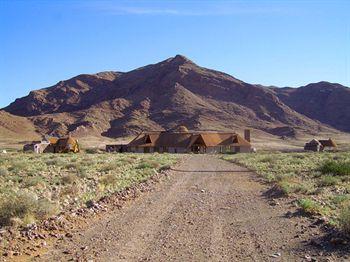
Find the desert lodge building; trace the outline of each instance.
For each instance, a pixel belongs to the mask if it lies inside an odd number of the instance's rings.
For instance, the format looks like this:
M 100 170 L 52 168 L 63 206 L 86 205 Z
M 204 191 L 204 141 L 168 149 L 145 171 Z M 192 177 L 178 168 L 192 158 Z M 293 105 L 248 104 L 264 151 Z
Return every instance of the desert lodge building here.
M 232 132 L 197 131 L 189 131 L 185 126 L 181 126 L 174 130 L 145 132 L 138 135 L 127 145 L 107 145 L 106 150 L 110 152 L 116 151 L 123 152 L 148 153 L 158 152 L 161 153 L 225 153 L 251 152 L 250 135 L 250 130 L 245 130 L 244 134 L 244 138 L 236 133 Z

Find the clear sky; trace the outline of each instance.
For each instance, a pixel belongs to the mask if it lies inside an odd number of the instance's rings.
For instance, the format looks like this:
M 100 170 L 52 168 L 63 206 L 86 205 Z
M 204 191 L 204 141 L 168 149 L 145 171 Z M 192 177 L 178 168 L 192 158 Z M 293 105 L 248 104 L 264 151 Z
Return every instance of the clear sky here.
M 27 95 L 30 90 L 46 87 L 81 73 L 94 73 L 107 70 L 126 71 L 180 54 L 184 55 L 200 65 L 226 72 L 246 82 L 280 86 L 299 86 L 312 82 L 324 81 L 337 82 L 350 87 L 350 1 L 196 1 L 31 1 L 0 0 L 0 107 L 6 106 L 16 98 Z

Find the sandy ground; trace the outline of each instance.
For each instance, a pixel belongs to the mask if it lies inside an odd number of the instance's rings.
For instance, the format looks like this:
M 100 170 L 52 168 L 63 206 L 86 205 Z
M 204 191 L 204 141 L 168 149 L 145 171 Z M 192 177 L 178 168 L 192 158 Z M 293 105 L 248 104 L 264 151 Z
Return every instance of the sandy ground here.
M 261 182 L 257 176 L 246 169 L 208 155 L 194 155 L 186 157 L 185 161 L 174 170 L 168 179 L 157 185 L 153 191 L 143 194 L 135 200 L 131 201 L 121 209 L 113 211 L 81 231 L 72 232 L 73 236 L 58 243 L 36 261 L 184 261 L 317 261 L 347 261 L 349 257 L 330 254 L 327 249 L 309 243 L 317 243 L 316 239 L 321 237 L 320 228 L 305 217 L 299 216 L 295 207 L 287 201 L 281 204 L 270 199 L 267 193 L 269 188 Z

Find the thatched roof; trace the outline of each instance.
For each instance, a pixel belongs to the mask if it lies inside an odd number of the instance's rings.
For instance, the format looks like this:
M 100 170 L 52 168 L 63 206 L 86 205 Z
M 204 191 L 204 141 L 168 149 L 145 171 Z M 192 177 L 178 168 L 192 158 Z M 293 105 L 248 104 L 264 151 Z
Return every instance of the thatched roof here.
M 324 147 L 337 147 L 336 143 L 330 138 L 327 140 L 319 140 L 319 141 L 322 145 Z
M 67 137 L 65 138 L 59 138 L 56 143 L 56 145 L 62 147 L 66 147 L 68 145 L 76 145 L 78 143 L 76 139 L 71 137 Z
M 322 145 L 324 147 L 337 147 L 336 143 L 330 138 L 327 140 L 319 140 L 313 139 L 309 142 L 304 145 L 311 146 L 320 146 Z
M 313 138 L 310 142 L 306 143 L 308 146 L 317 146 L 322 144 L 318 141 L 319 140 L 314 139 Z
M 237 134 L 233 133 L 207 132 L 157 132 L 143 133 L 139 135 L 127 145 L 130 147 L 135 147 L 133 146 L 144 147 L 182 147 L 186 148 L 190 147 L 195 144 L 202 144 L 207 147 L 216 146 L 250 146 L 250 143 L 243 138 Z

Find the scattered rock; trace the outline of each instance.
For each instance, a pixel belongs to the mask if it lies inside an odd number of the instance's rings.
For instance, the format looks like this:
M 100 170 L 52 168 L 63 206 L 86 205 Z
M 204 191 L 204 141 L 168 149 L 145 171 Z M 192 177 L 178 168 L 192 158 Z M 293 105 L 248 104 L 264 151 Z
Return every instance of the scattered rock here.
M 276 200 L 274 199 L 272 200 L 268 203 L 272 206 L 278 206 L 281 204 Z
M 275 253 L 270 255 L 270 257 L 276 258 L 281 256 L 281 253 L 277 252 Z
M 88 249 L 88 246 L 82 246 L 81 249 L 82 250 L 84 251 Z

